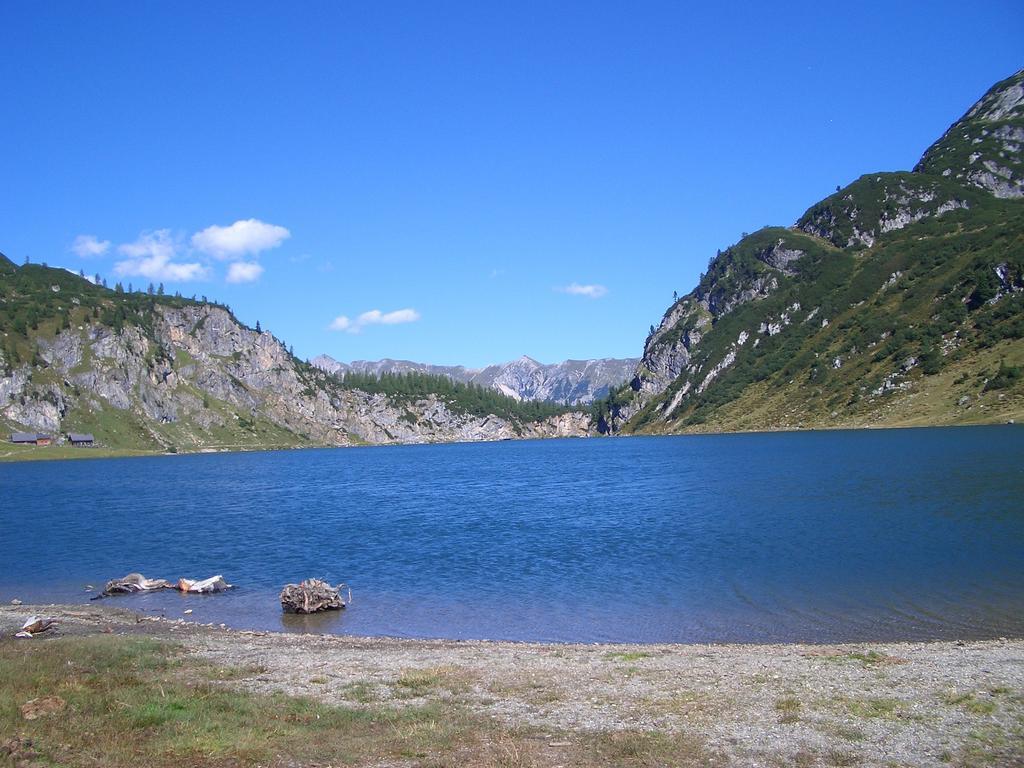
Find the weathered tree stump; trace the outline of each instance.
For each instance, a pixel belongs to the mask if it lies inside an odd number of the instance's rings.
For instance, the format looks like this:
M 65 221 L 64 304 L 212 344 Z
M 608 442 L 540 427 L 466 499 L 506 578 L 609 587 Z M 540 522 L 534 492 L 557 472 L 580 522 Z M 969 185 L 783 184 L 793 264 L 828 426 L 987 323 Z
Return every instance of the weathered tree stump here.
M 280 593 L 280 600 L 283 610 L 288 613 L 307 614 L 323 611 L 344 609 L 351 600 L 351 591 L 348 590 L 348 601 L 342 598 L 342 591 L 348 588 L 343 583 L 335 587 L 320 579 L 308 579 L 298 584 L 287 584 Z

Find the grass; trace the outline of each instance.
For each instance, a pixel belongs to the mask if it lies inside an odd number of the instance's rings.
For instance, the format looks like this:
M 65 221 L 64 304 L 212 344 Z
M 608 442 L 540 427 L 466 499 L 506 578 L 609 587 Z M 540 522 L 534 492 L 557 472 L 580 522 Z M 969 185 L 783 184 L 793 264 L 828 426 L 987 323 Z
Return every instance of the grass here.
M 418 668 L 405 670 L 396 680 L 394 694 L 398 698 L 421 698 L 428 695 L 446 692 L 453 695 L 463 693 L 469 688 L 470 676 L 468 672 L 460 668 L 452 666 L 441 666 L 429 668 Z
M 799 713 L 801 709 L 801 702 L 794 696 L 785 696 L 776 701 L 774 707 L 779 714 L 779 723 L 793 723 L 799 721 Z
M 551 704 L 562 700 L 563 696 L 552 681 L 544 681 L 531 678 L 524 680 L 491 683 L 488 687 L 488 691 L 503 700 L 518 699 L 532 706 L 541 706 Z
M 477 749 L 496 727 L 454 706 L 432 701 L 421 706 L 333 707 L 303 698 L 245 693 L 208 680 L 211 671 L 185 659 L 176 647 L 150 640 L 105 636 L 85 638 L 61 638 L 41 642 L 0 644 L 0 734 L 18 734 L 33 741 L 32 749 L 42 763 L 107 766 L 168 766 L 265 764 L 286 753 L 294 760 L 350 764 L 412 757 L 442 764 L 455 761 L 458 754 Z M 60 696 L 68 702 L 63 714 L 24 721 L 19 708 L 25 701 L 44 696 Z M 218 679 L 237 677 L 214 672 Z
M 979 715 L 991 714 L 996 710 L 996 702 L 989 698 L 979 698 L 975 692 L 958 693 L 950 691 L 943 697 L 943 701 L 947 704 L 953 706 L 959 706 L 968 712 Z
M 610 652 L 605 655 L 607 659 L 624 662 L 633 662 L 652 657 L 652 653 L 641 651 L 630 651 L 628 652 Z
M 162 452 L 153 450 L 95 447 L 76 447 L 64 445 L 36 446 L 7 445 L 0 445 L 0 462 L 37 461 L 140 456 L 149 455 L 158 455 Z
M 0 752 L 0 765 L 87 765 L 96 768 L 117 768 L 142 765 L 160 768 L 333 765 L 480 766 L 484 768 L 524 768 L 545 762 L 570 766 L 675 767 L 719 765 L 718 760 L 695 734 L 630 731 L 571 733 L 510 728 L 491 717 L 473 713 L 450 694 L 466 689 L 472 678 L 461 668 L 444 666 L 403 671 L 394 686 L 424 700 L 397 702 L 378 696 L 379 684 L 366 680 L 349 684 L 344 693 L 356 705 L 334 706 L 306 698 L 240 691 L 235 682 L 264 673 L 262 665 L 223 669 L 195 659 L 178 646 L 159 640 L 110 635 L 63 637 L 26 641 L 0 640 L 0 740 L 15 750 L 12 756 Z M 57 695 L 67 702 L 62 712 L 25 721 L 19 708 L 29 700 Z
M 639 768 L 677 768 L 694 767 L 709 768 L 722 764 L 715 755 L 707 750 L 702 741 L 689 734 L 683 733 L 668 734 L 657 732 L 621 731 L 594 737 L 587 746 L 588 764 L 597 765 L 627 765 Z
M 882 665 L 892 665 L 905 663 L 904 659 L 872 650 L 865 652 L 854 651 L 849 653 L 825 656 L 826 661 L 839 662 L 853 662 L 858 663 L 865 667 L 870 667 Z
M 850 700 L 846 702 L 849 713 L 855 716 L 868 719 L 873 718 L 899 718 L 903 711 L 902 703 L 896 699 L 886 698 L 872 698 L 863 700 Z

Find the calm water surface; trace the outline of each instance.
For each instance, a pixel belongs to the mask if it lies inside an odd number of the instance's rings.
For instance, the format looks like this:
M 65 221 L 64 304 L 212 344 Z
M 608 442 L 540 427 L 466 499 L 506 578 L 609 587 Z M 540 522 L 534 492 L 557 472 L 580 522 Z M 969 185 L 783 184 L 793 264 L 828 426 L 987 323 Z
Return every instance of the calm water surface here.
M 171 593 L 111 598 L 106 603 L 175 617 L 192 607 L 192 619 L 236 626 L 369 635 L 571 641 L 823 641 L 1024 635 L 1024 428 L 1005 427 L 515 442 L 0 464 L 0 600 L 88 601 L 85 588 L 132 571 L 171 579 L 222 574 L 240 588 L 226 595 L 185 597 Z M 348 611 L 319 618 L 282 617 L 276 598 L 282 584 L 309 576 L 350 583 L 356 600 Z

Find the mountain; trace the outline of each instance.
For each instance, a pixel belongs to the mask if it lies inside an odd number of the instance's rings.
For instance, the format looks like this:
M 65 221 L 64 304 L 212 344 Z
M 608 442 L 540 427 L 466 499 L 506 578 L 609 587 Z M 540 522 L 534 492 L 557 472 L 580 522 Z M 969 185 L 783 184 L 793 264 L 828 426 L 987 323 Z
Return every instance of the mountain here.
M 1024 137 L 1024 70 L 995 85 L 927 151 L 912 172 L 881 172 L 866 175 L 809 208 L 793 227 L 769 227 L 746 236 L 716 255 L 695 289 L 672 304 L 644 344 L 644 353 L 629 382 L 594 407 L 602 432 L 653 432 L 989 422 L 1024 416 L 1024 170 L 1020 156 Z
M 31 263 L 18 267 L 0 254 L 0 427 L 6 431 L 91 432 L 103 446 L 145 450 L 190 450 L 404 442 L 461 441 L 588 434 L 589 416 L 553 406 L 525 405 L 495 393 L 486 399 L 470 387 L 392 394 L 343 386 L 337 379 L 294 357 L 274 335 L 245 327 L 224 305 L 180 297 L 106 289 L 68 271 Z
M 545 365 L 525 356 L 510 362 L 474 369 L 457 366 L 438 366 L 402 360 L 358 361 L 343 364 L 326 355 L 321 355 L 310 361 L 313 365 L 329 373 L 343 376 L 350 372 L 378 375 L 415 372 L 446 376 L 456 381 L 493 388 L 516 400 L 538 400 L 570 405 L 586 404 L 603 397 L 629 379 L 639 359 L 623 359 L 567 360 L 561 363 Z

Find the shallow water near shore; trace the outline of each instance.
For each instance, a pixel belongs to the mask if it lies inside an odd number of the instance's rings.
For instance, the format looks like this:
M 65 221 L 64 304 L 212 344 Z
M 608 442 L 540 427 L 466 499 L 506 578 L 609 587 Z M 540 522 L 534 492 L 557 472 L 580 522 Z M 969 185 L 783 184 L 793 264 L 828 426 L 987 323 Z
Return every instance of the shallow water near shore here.
M 0 601 L 86 602 L 90 586 L 131 571 L 171 579 L 222 574 L 239 588 L 223 595 L 191 596 L 166 593 L 109 598 L 107 604 L 177 617 L 191 607 L 189 619 L 238 627 L 365 635 L 589 642 L 814 642 L 1024 636 L 1024 429 L 1007 426 L 515 442 L 226 454 L 0 465 Z M 313 617 L 282 616 L 276 597 L 282 584 L 309 576 L 350 584 L 355 600 L 345 612 Z

